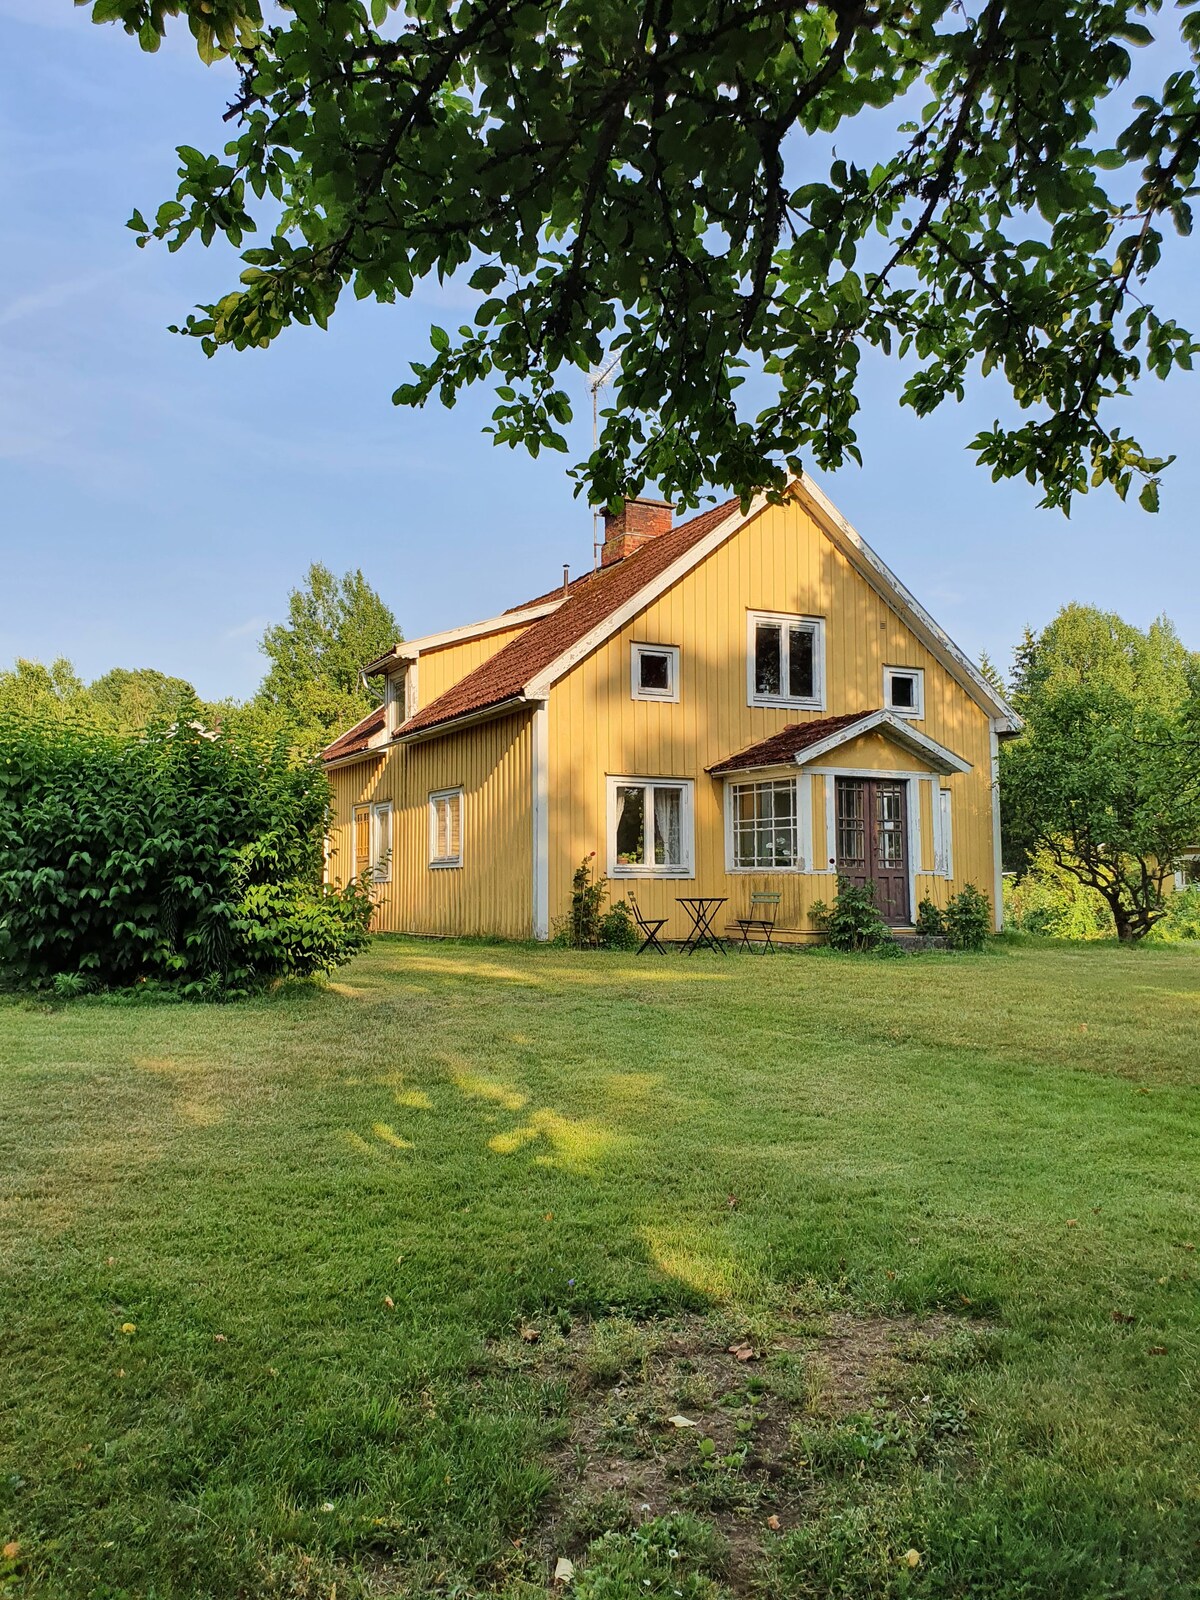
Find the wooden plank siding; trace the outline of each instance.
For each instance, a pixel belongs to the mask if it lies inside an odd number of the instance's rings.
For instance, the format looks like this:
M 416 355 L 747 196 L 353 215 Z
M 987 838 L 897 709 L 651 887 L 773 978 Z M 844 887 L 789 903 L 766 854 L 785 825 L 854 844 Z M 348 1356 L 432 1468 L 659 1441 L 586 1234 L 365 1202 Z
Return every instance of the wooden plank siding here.
M 419 704 L 425 707 L 528 628 L 527 622 L 514 627 L 504 628 L 477 638 L 421 650 L 417 663 L 418 675 Z
M 351 831 L 354 805 L 390 800 L 394 806 L 390 881 L 379 884 L 375 930 L 436 934 L 493 935 L 518 939 L 532 937 L 532 713 L 524 712 L 410 746 L 394 746 L 386 755 L 334 770 L 335 817 L 332 829 L 331 877 L 346 877 L 344 864 L 352 859 Z M 433 868 L 430 863 L 429 795 L 461 787 L 463 791 L 462 866 Z
M 808 907 L 835 892 L 831 873 L 727 873 L 723 784 L 707 776 L 705 768 L 792 723 L 883 707 L 884 665 L 924 669 L 924 716 L 913 725 L 971 764 L 969 773 L 910 784 L 920 815 L 915 901 L 927 896 L 940 904 L 969 880 L 992 897 L 994 876 L 989 718 L 821 531 L 807 510 L 795 503 L 768 508 L 555 684 L 549 699 L 549 908 L 552 919 L 565 913 L 574 866 L 592 850 L 603 872 L 607 861 L 607 776 L 612 775 L 693 779 L 695 806 L 695 873 L 691 880 L 615 879 L 610 888 L 614 899 L 631 883 L 647 915 L 668 917 L 668 937 L 687 932 L 675 899 L 688 894 L 725 894 L 728 916 L 743 913 L 753 889 L 782 890 L 779 925 L 809 932 Z M 825 706 L 821 712 L 747 705 L 747 613 L 753 609 L 825 618 Z M 679 646 L 681 654 L 679 703 L 634 700 L 631 696 L 631 645 L 636 642 Z M 813 763 L 814 767 L 928 773 L 928 765 L 874 733 Z M 952 790 L 954 879 L 934 876 L 933 807 L 939 785 Z M 825 776 L 812 778 L 813 860 L 827 862 L 832 848 L 825 827 L 825 782 Z

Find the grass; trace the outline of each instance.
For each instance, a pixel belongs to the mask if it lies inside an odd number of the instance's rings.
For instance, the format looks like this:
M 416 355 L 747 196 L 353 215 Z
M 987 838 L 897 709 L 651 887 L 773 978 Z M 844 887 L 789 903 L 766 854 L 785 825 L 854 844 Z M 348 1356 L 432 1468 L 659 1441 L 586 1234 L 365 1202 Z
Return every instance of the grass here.
M 577 1526 L 575 1588 L 593 1600 L 738 1592 L 791 1596 L 1155 1597 L 1198 1593 L 1197 1299 L 1200 964 L 1193 950 L 1013 943 L 976 958 L 650 958 L 381 939 L 335 982 L 229 1008 L 95 1003 L 0 1005 L 0 1540 L 0 1595 L 97 1600 L 544 1595 L 560 1527 Z M 767 1349 L 836 1318 L 937 1312 L 964 1334 L 913 1359 L 899 1389 L 849 1418 L 805 1399 L 820 1357 L 764 1358 L 757 1384 L 796 1407 L 778 1487 L 800 1511 L 768 1532 L 729 1468 L 720 1504 L 752 1527 L 762 1567 L 722 1565 L 711 1476 L 700 1462 L 665 1521 L 607 1501 L 587 1517 L 554 1484 L 579 1401 L 548 1345 L 594 1325 L 588 1382 L 607 1386 L 675 1320 L 744 1331 Z M 530 1325 L 547 1335 L 545 1352 L 520 1356 Z

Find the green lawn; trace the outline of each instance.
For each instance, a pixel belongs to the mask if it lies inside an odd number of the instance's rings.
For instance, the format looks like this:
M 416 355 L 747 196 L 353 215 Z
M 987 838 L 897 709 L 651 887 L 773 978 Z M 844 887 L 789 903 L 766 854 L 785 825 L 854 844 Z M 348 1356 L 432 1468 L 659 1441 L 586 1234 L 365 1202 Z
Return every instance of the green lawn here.
M 1197 1247 L 1200 1243 L 1200 960 L 1194 950 L 1004 944 L 983 957 L 663 959 L 381 939 L 334 983 L 232 1007 L 0 1004 L 0 1538 L 20 1545 L 0 1566 L 0 1595 L 113 1600 L 544 1594 L 557 1556 L 576 1562 L 575 1592 L 599 1600 L 647 1595 L 1161 1597 L 1200 1593 Z M 837 1393 L 838 1359 L 857 1339 L 880 1363 Z M 656 1486 L 649 1512 L 624 1501 L 638 1471 Z M 719 1353 L 743 1338 L 755 1352 L 745 1364 Z

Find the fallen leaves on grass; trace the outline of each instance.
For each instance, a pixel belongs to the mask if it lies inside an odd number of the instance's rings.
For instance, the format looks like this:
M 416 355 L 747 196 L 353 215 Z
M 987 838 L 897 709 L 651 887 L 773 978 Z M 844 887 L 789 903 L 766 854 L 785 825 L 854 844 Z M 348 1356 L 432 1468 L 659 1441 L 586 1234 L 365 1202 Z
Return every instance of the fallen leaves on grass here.
M 681 1414 L 676 1414 L 667 1419 L 676 1429 L 688 1429 L 698 1427 L 698 1424 L 694 1421 Z
M 1161 1356 L 1168 1354 L 1168 1347 L 1164 1345 L 1154 1345 L 1148 1348 L 1148 1354 L 1155 1356 Z
M 1112 1322 L 1119 1324 L 1132 1324 L 1136 1321 L 1136 1317 L 1132 1314 L 1114 1309 L 1111 1314 Z
M 535 1344 L 541 1339 L 541 1333 L 539 1329 L 527 1323 L 520 1326 L 519 1335 L 522 1341 L 527 1344 Z
M 10 1540 L 3 1545 L 2 1552 L 4 1559 L 11 1561 L 15 1561 L 19 1556 L 21 1547 L 19 1541 L 14 1540 Z
M 922 1561 L 922 1554 L 914 1548 L 910 1548 L 905 1554 L 904 1561 L 910 1569 L 914 1569 L 920 1565 Z
M 129 1322 L 121 1324 L 120 1332 L 124 1335 L 133 1335 L 136 1331 L 136 1324 Z
M 574 1576 L 574 1563 L 566 1557 L 561 1557 L 557 1560 L 554 1572 L 554 1582 L 564 1584 L 571 1582 Z
M 756 1352 L 751 1344 L 744 1341 L 727 1346 L 728 1353 L 734 1355 L 739 1362 L 747 1362 L 756 1358 Z
M 766 1519 L 766 1526 L 773 1531 L 779 1531 L 782 1525 L 779 1516 L 773 1513 Z

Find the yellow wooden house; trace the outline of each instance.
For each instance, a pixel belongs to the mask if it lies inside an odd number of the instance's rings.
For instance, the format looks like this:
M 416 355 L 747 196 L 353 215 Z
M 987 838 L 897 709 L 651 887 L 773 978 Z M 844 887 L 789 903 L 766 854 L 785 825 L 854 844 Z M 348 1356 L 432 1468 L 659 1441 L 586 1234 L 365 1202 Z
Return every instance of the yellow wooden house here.
M 633 888 L 645 916 L 669 918 L 665 937 L 684 937 L 690 925 L 677 902 L 686 896 L 723 896 L 726 921 L 747 915 L 753 891 L 779 892 L 778 938 L 812 939 L 811 904 L 833 898 L 837 874 L 876 883 L 877 904 L 894 927 L 909 927 L 922 898 L 941 904 L 970 881 L 989 894 L 1000 924 L 1000 858 L 997 740 L 1020 730 L 1019 718 L 809 478 L 795 480 L 784 504 L 729 502 L 676 525 L 665 502 L 637 499 L 607 521 L 598 569 L 489 619 L 399 644 L 366 669 L 384 683 L 383 705 L 323 752 L 337 798 L 328 849 L 331 879 L 374 868 L 379 931 L 547 939 L 568 909 L 572 872 L 590 854 L 616 900 Z

